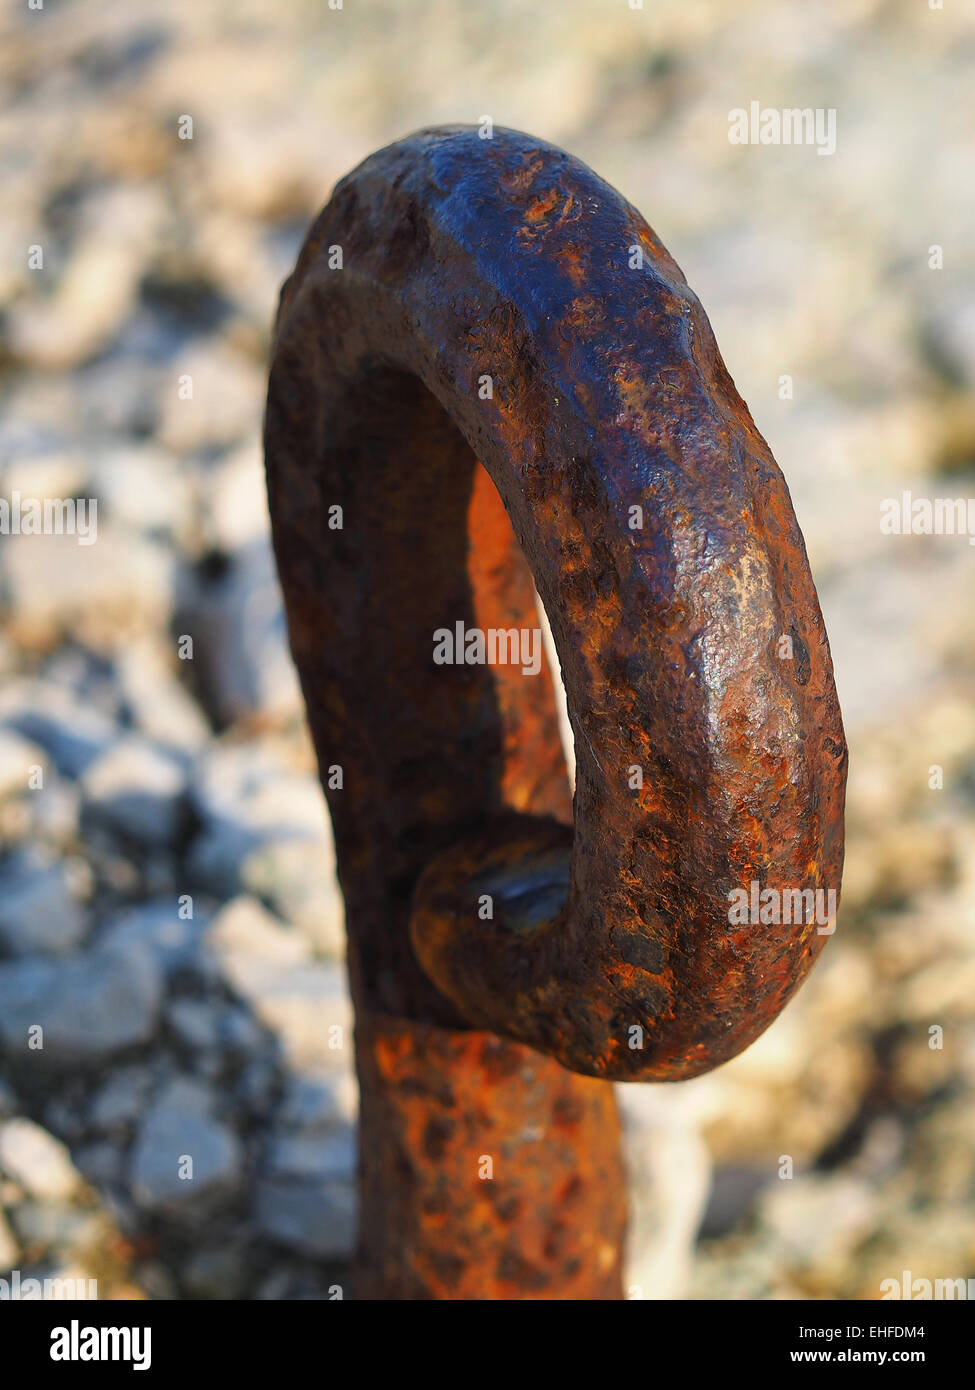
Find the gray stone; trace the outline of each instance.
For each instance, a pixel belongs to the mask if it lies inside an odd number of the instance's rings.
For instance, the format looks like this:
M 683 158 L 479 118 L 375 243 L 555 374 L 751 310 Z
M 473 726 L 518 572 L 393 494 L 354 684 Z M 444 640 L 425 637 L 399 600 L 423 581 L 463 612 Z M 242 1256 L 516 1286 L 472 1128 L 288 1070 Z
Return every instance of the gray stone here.
M 115 724 L 119 723 L 120 705 L 111 659 L 84 646 L 71 644 L 58 647 L 44 663 L 42 675 L 43 680 L 86 709 L 95 711 Z
M 44 1106 L 41 1117 L 44 1127 L 70 1145 L 77 1143 L 85 1136 L 86 1131 L 84 1114 L 79 1106 L 77 1093 L 72 1087 L 51 1097 Z
M 256 1198 L 256 1224 L 260 1233 L 298 1253 L 316 1258 L 338 1257 L 349 1254 L 354 1240 L 356 1215 L 354 1191 L 351 1185 L 339 1182 L 319 1183 L 288 1182 L 265 1179 L 258 1183 Z
M 197 1251 L 189 1259 L 182 1272 L 182 1281 L 190 1298 L 210 1300 L 236 1299 L 241 1297 L 247 1281 L 246 1246 L 239 1240 L 224 1245 Z
M 281 597 L 268 536 L 264 536 L 229 557 L 226 573 L 212 583 L 198 583 L 181 611 L 195 635 L 194 657 L 197 661 L 208 705 L 222 724 L 258 716 L 280 719 L 297 713 L 301 707 L 297 679 L 289 651 Z
M 230 1054 L 236 1057 L 256 1056 L 266 1048 L 268 1041 L 267 1033 L 246 1009 L 234 1006 L 229 1008 L 221 1015 L 220 1026 L 220 1039 L 222 1044 Z
M 251 828 L 227 821 L 208 825 L 195 838 L 187 858 L 187 868 L 192 884 L 222 899 L 232 898 L 243 890 L 243 868 L 250 854 L 261 845 L 260 833 Z
M 139 1285 L 145 1296 L 154 1301 L 175 1301 L 179 1296 L 174 1276 L 168 1268 L 158 1260 L 142 1263 L 139 1270 Z
M 76 1165 L 79 1171 L 87 1181 L 99 1187 L 118 1186 L 122 1179 L 124 1155 L 118 1144 L 108 1141 L 101 1141 L 85 1145 L 76 1150 L 74 1156 Z
M 698 1234 L 698 1240 L 716 1239 L 730 1234 L 752 1211 L 759 1196 L 772 1180 L 768 1169 L 738 1165 L 716 1168 L 708 1202 Z
M 340 1070 L 352 1067 L 351 1009 L 344 969 L 338 965 L 314 960 L 307 940 L 281 925 L 254 900 L 241 897 L 224 907 L 215 917 L 207 933 L 207 945 L 227 983 L 250 1005 L 259 1019 L 279 1037 L 291 1066 L 301 1069 L 332 1068 Z
M 8 686 L 0 697 L 0 719 L 6 726 L 44 750 L 62 776 L 75 779 L 82 775 L 87 767 L 109 748 L 118 736 L 118 730 L 113 721 L 76 698 L 70 692 L 55 684 L 36 680 L 18 682 Z
M 280 883 L 282 893 L 286 890 L 282 880 L 287 866 L 261 865 L 268 846 L 281 841 L 310 841 L 314 881 L 326 886 L 334 880 L 334 855 L 324 798 L 316 779 L 310 775 L 298 775 L 275 760 L 267 750 L 246 745 L 220 745 L 204 759 L 194 775 L 191 790 L 191 802 L 204 827 L 192 846 L 188 865 L 194 878 L 220 897 L 229 898 L 244 890 L 248 880 L 253 878 L 262 896 L 267 888 L 269 901 Z M 295 867 L 299 873 L 308 867 L 308 858 Z
M 351 1128 L 323 1134 L 307 1133 L 282 1135 L 275 1139 L 270 1148 L 267 1164 L 269 1174 L 275 1177 L 320 1181 L 335 1179 L 352 1179 L 356 1168 L 356 1142 L 354 1133 Z
M 194 1075 L 198 1076 L 210 1082 L 217 1083 L 221 1081 L 225 1073 L 226 1067 L 225 1060 L 218 1052 L 197 1052 L 190 1061 Z
M 150 1040 L 156 1033 L 164 986 L 161 971 L 151 953 L 132 944 L 95 948 L 79 956 L 58 960 L 32 957 L 0 965 L 0 1043 L 6 1052 L 24 1062 L 67 1071 L 98 1065 L 124 1049 Z M 39 1024 L 43 1030 L 43 1047 L 37 1048 L 34 1030 Z
M 256 1300 L 261 1301 L 281 1302 L 289 1300 L 294 1286 L 293 1270 L 285 1265 L 274 1269 L 262 1279 L 254 1295 Z
M 242 892 L 260 898 L 279 919 L 297 926 L 317 950 L 337 957 L 344 954 L 344 909 L 337 883 L 332 833 L 320 784 L 311 773 L 300 775 L 276 762 L 268 753 L 246 747 L 227 746 L 210 755 L 195 776 L 191 793 L 194 807 L 204 826 L 192 846 L 188 866 L 194 880 L 221 898 L 230 898 Z
M 79 1187 L 79 1176 L 71 1161 L 67 1148 L 44 1129 L 26 1118 L 14 1118 L 0 1123 L 0 1168 L 34 1197 L 55 1202 L 69 1200 Z
M 181 829 L 185 794 L 185 775 L 179 763 L 142 739 L 133 737 L 120 740 L 89 767 L 82 778 L 82 818 L 145 845 L 168 845 L 176 839 Z
M 151 1107 L 140 1128 L 131 1159 L 131 1182 L 134 1199 L 142 1209 L 176 1217 L 196 1218 L 226 1203 L 235 1195 L 243 1176 L 243 1150 L 237 1135 L 213 1116 L 215 1097 L 208 1087 L 182 1076 L 166 1085 Z
M 317 1132 L 330 1130 L 338 1123 L 350 1123 L 355 1117 L 357 1110 L 357 1099 L 354 1078 L 341 1072 L 295 1073 L 291 1075 L 278 1118 L 281 1125 L 296 1131 Z
M 237 1095 L 241 1103 L 253 1113 L 262 1116 L 266 1115 L 272 1104 L 279 1085 L 279 1071 L 270 1061 L 256 1060 L 246 1067 L 237 1085 Z
M 153 1075 L 148 1067 L 130 1066 L 122 1068 L 113 1074 L 97 1092 L 91 1106 L 89 1119 L 92 1128 L 98 1131 L 108 1131 L 132 1126 L 144 1112 L 153 1084 Z
M 185 971 L 203 975 L 207 971 L 202 948 L 210 918 L 206 911 L 197 911 L 194 904 L 194 917 L 180 916 L 181 906 L 174 897 L 163 897 L 147 901 L 134 908 L 125 910 L 116 916 L 106 925 L 101 942 L 104 946 L 135 948 L 150 953 L 160 970 L 169 975 Z
M 0 946 L 13 955 L 40 953 L 56 955 L 66 954 L 79 944 L 84 934 L 84 917 L 82 909 L 71 890 L 69 873 L 66 866 L 33 849 L 26 849 L 12 856 L 0 869 Z
M 115 357 L 88 366 L 77 377 L 81 389 L 75 412 L 89 436 L 95 439 L 121 440 L 128 435 L 146 435 L 154 429 L 158 418 L 157 398 L 165 371 L 155 364 Z M 119 519 L 120 530 L 124 523 Z
M 928 331 L 931 354 L 939 366 L 953 378 L 970 386 L 975 384 L 975 294 L 955 293 L 941 305 Z
M 168 1005 L 166 1011 L 167 1022 L 183 1045 L 197 1054 L 216 1051 L 220 1042 L 220 1016 L 218 1007 L 194 999 L 178 999 Z

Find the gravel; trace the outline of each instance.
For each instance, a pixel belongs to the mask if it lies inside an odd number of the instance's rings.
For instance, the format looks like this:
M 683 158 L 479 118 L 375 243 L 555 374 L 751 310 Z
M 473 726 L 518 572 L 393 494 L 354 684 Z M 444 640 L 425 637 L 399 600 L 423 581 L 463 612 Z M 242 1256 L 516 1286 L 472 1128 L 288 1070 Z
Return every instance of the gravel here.
M 376 25 L 373 7 L 351 5 L 324 20 L 257 0 L 242 15 L 194 0 L 146 0 L 140 7 L 14 6 L 2 23 L 16 88 L 0 136 L 4 173 L 0 268 L 5 343 L 0 395 L 0 493 L 95 499 L 99 537 L 4 535 L 0 553 L 0 1269 L 97 1271 L 101 1297 L 328 1297 L 323 1261 L 347 1262 L 353 1237 L 356 1084 L 333 842 L 288 651 L 269 538 L 259 436 L 273 307 L 304 232 L 338 178 L 387 140 L 438 120 L 477 120 L 471 92 L 495 93 L 504 44 L 504 119 L 576 151 L 647 213 L 706 305 L 729 370 L 788 477 L 822 599 L 851 749 L 847 861 L 839 936 L 774 1028 L 726 1068 L 676 1088 L 621 1088 L 634 1212 L 626 1281 L 632 1297 L 877 1298 L 889 1274 L 970 1275 L 975 1203 L 972 895 L 975 891 L 975 613 L 970 602 L 972 552 L 962 538 L 884 537 L 877 523 L 880 500 L 897 492 L 964 497 L 973 492 L 975 345 L 973 203 L 964 132 L 941 119 L 969 99 L 964 6 L 907 22 L 907 6 L 791 7 L 780 24 L 758 0 L 733 8 L 511 4 L 497 9 L 414 0 L 408 25 Z M 839 111 L 837 154 L 728 144 L 727 111 L 758 95 L 767 106 L 800 106 L 818 93 Z M 194 140 L 178 140 L 174 119 L 191 102 Z M 927 268 L 931 241 L 944 242 L 944 270 Z M 28 270 L 27 248 L 43 243 L 44 269 Z

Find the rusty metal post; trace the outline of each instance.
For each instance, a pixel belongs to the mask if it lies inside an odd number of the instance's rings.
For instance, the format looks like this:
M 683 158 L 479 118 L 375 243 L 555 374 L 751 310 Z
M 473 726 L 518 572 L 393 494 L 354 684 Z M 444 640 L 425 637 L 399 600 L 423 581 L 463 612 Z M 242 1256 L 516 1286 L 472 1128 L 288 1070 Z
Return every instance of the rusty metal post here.
M 373 155 L 336 187 L 281 294 L 268 396 L 265 437 L 271 519 L 291 639 L 330 810 L 347 913 L 361 1099 L 358 1297 L 406 1299 L 618 1298 L 626 1210 L 611 1080 L 672 1080 L 697 1075 L 737 1054 L 766 1028 L 805 977 L 828 933 L 816 919 L 744 921 L 728 910 L 732 894 L 776 893 L 782 903 L 840 887 L 846 750 L 822 618 L 785 482 L 722 364 L 707 318 L 680 271 L 639 214 L 577 159 L 520 133 L 453 127 L 423 131 Z M 533 578 L 550 619 L 564 677 L 578 761 L 574 807 L 570 805 L 550 675 L 537 656 Z M 493 631 L 506 633 L 488 665 L 477 642 Z

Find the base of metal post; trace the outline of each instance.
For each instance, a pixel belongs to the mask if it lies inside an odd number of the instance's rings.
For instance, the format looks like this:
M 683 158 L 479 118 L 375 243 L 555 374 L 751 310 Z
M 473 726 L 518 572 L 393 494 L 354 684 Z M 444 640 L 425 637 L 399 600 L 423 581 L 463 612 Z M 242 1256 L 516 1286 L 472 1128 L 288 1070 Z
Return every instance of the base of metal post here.
M 618 1118 L 612 1086 L 572 1074 L 535 1051 L 482 1032 L 457 1032 L 384 1017 L 360 1017 L 357 1024 L 357 1054 L 361 1091 L 360 1150 L 360 1233 L 353 1292 L 355 1298 L 414 1300 L 613 1300 L 622 1297 L 621 1270 L 626 1214 Z

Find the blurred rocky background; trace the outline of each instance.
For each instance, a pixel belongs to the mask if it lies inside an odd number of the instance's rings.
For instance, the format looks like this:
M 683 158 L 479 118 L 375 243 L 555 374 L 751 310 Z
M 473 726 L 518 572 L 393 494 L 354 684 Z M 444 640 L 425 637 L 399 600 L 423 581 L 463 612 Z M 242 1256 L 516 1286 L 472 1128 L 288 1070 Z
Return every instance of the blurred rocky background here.
M 802 993 L 756 1046 L 717 1073 L 677 1087 L 625 1088 L 635 1221 L 628 1280 L 632 1297 L 878 1298 L 884 1277 L 975 1277 L 975 656 L 974 553 L 963 537 L 883 536 L 879 505 L 888 495 L 969 496 L 975 486 L 974 33 L 965 6 L 913 0 L 650 0 L 640 9 L 623 0 L 351 0 L 333 10 L 321 0 L 148 0 L 16 3 L 3 10 L 0 139 L 0 496 L 97 498 L 98 543 L 62 536 L 0 536 L 0 1271 L 98 1278 L 101 1297 L 327 1297 L 343 1280 L 353 1227 L 355 1085 L 330 834 L 288 656 L 269 544 L 259 438 L 271 314 L 306 227 L 337 179 L 372 150 L 421 125 L 492 118 L 566 146 L 621 189 L 648 217 L 706 306 L 730 370 L 788 478 L 824 606 L 851 749 L 847 866 L 838 933 Z M 729 144 L 728 112 L 750 104 L 837 108 L 837 150 Z M 24 1031 L 41 1021 L 45 1045 L 24 1059 Z M 194 1181 L 176 1179 L 178 1156 L 190 1153 Z

